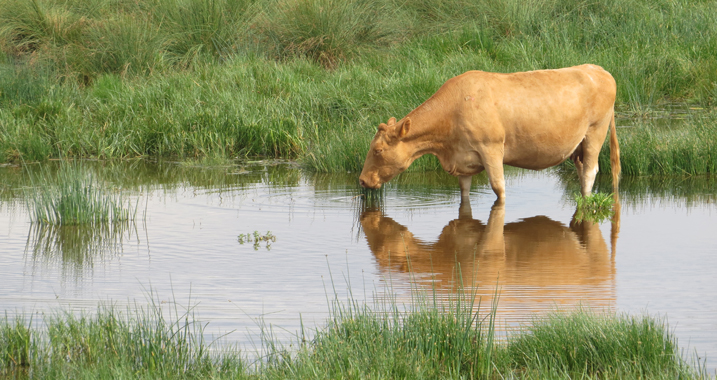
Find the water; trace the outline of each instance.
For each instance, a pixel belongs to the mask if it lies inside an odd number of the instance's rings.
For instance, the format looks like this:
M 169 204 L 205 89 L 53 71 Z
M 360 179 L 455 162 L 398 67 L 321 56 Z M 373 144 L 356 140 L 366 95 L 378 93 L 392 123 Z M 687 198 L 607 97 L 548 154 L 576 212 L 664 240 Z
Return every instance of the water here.
M 0 167 L 0 308 L 10 314 L 62 310 L 93 311 L 99 302 L 111 302 L 119 306 L 147 302 L 148 297 L 191 307 L 200 319 L 209 323 L 206 331 L 217 336 L 232 331 L 225 339 L 247 345 L 257 342 L 260 323 L 273 326 L 276 334 L 286 340 L 302 326 L 322 326 L 328 314 L 328 299 L 350 297 L 368 301 L 389 296 L 406 303 L 415 289 L 437 289 L 437 297 L 451 297 L 459 279 L 488 306 L 499 286 L 498 327 L 508 330 L 550 310 L 580 307 L 665 317 L 678 337 L 680 346 L 707 358 L 707 368 L 714 372 L 717 362 L 717 251 L 716 178 L 624 179 L 621 185 L 622 202 L 619 229 L 610 220 L 599 224 L 575 221 L 572 194 L 577 191 L 577 179 L 557 172 L 508 171 L 506 207 L 491 207 L 494 197 L 484 177 L 475 178 L 470 204 L 460 204 L 457 180 L 443 173 L 403 175 L 387 185 L 379 205 L 362 204 L 355 174 L 332 176 L 306 174 L 290 164 L 266 162 L 211 169 L 170 163 L 156 164 L 140 161 L 122 163 L 86 162 L 81 167 L 100 176 L 111 193 L 121 191 L 140 204 L 136 222 L 101 228 L 41 228 L 31 224 L 26 207 L 26 192 L 39 185 L 27 172 L 39 173 L 40 167 Z M 239 234 L 255 234 L 272 232 L 275 242 L 239 242 Z M 597 188 L 610 191 L 609 179 L 600 177 Z M 51 170 L 57 163 L 43 165 Z

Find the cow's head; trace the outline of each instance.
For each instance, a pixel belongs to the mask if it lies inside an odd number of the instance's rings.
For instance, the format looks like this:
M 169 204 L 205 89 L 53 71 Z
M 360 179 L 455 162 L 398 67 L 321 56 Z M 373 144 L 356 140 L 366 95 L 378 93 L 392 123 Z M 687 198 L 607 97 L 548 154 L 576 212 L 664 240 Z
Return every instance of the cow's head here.
M 376 134 L 370 144 L 370 147 L 359 179 L 361 186 L 373 189 L 378 189 L 384 183 L 390 180 L 403 171 L 407 169 L 414 159 L 411 148 L 403 141 L 410 130 L 411 120 L 407 117 L 397 123 L 395 118 L 391 118 L 387 124 L 381 123 Z

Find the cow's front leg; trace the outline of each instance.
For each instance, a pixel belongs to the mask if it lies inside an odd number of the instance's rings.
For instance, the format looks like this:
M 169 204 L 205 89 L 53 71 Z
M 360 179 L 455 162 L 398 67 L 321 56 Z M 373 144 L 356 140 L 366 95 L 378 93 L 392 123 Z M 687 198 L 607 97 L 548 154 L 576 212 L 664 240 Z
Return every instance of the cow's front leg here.
M 503 161 L 502 148 L 499 152 L 497 149 L 484 155 L 484 166 L 490 181 L 491 186 L 494 192 L 497 196 L 497 203 L 501 203 L 505 201 L 505 185 L 503 165 Z
M 472 175 L 467 175 L 463 176 L 459 176 L 459 183 L 461 192 L 461 196 L 462 200 L 467 200 L 469 197 L 472 180 Z

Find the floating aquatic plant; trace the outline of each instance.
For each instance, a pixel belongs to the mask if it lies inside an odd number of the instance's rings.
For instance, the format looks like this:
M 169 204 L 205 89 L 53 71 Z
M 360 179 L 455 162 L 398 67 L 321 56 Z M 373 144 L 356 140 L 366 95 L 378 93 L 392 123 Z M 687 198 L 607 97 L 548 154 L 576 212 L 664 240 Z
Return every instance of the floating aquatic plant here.
M 276 236 L 269 231 L 268 230 L 266 234 L 262 234 L 258 231 L 254 231 L 253 233 L 242 234 L 238 235 L 238 242 L 242 245 L 246 243 L 253 243 L 254 250 L 258 250 L 262 242 L 266 243 L 265 247 L 267 250 L 271 250 L 271 244 L 276 241 Z

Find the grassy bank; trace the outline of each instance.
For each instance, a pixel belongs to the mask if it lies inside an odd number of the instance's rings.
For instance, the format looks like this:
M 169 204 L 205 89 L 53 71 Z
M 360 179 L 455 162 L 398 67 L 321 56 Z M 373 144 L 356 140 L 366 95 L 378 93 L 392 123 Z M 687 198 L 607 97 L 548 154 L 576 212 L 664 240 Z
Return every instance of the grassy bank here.
M 651 109 L 668 100 L 698 103 L 709 108 L 717 96 L 717 8 L 714 2 L 629 0 L 571 1 L 437 1 L 401 2 L 390 0 L 194 0 L 108 1 L 0 0 L 0 161 L 30 161 L 70 157 L 124 158 L 141 156 L 190 158 L 279 157 L 301 160 L 308 169 L 326 172 L 359 171 L 370 139 L 377 125 L 392 116 L 401 117 L 430 96 L 446 79 L 470 69 L 505 72 L 568 66 L 588 62 L 604 66 L 618 80 L 618 106 L 630 111 Z M 416 161 L 415 171 L 437 168 L 436 159 Z M 642 167 L 631 171 L 629 158 L 624 173 L 643 172 Z M 696 134 L 698 144 L 714 142 Z M 708 116 L 702 124 L 714 124 L 715 116 Z M 646 118 L 645 127 L 649 131 L 653 123 Z
M 291 348 L 272 340 L 268 331 L 262 336 L 263 358 L 254 362 L 233 347 L 213 347 L 203 339 L 207 325 L 197 321 L 191 311 L 181 311 L 176 305 L 165 310 L 157 303 L 123 312 L 108 306 L 101 306 L 95 313 L 79 316 L 64 312 L 30 319 L 0 320 L 0 375 L 16 378 L 244 378 L 248 379 L 387 378 L 608 378 L 635 379 L 698 378 L 703 377 L 680 357 L 676 342 L 663 322 L 647 316 L 600 315 L 582 310 L 571 313 L 556 313 L 538 320 L 509 336 L 506 342 L 495 343 L 492 316 L 478 315 L 471 302 L 458 301 L 437 305 L 424 300 L 411 310 L 402 313 L 394 304 L 383 304 L 370 308 L 357 302 L 335 303 L 327 326 L 310 338 L 300 333 Z

